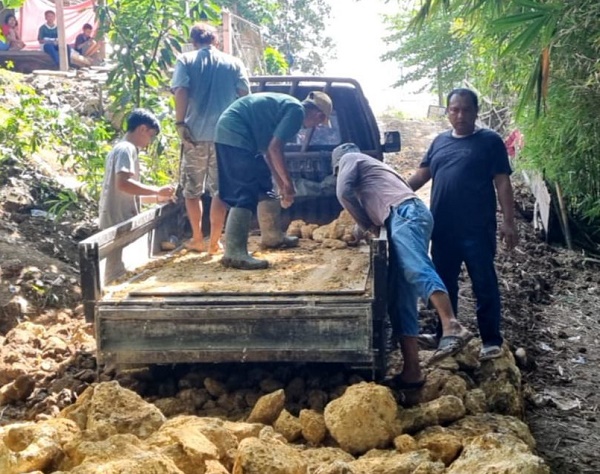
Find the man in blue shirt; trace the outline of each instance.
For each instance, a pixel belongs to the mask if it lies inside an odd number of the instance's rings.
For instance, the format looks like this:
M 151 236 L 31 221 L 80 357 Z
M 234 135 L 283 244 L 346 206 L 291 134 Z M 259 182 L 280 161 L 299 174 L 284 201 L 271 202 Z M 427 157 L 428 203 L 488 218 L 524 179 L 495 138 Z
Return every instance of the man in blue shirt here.
M 518 238 L 514 222 L 514 202 L 510 178 L 511 170 L 506 149 L 501 137 L 492 130 L 479 128 L 475 124 L 478 112 L 478 102 L 476 94 L 468 89 L 455 89 L 449 93 L 447 113 L 453 130 L 442 133 L 435 138 L 418 170 L 409 180 L 409 185 L 416 191 L 432 178 L 431 210 L 434 220 L 432 239 L 432 256 L 434 264 L 448 291 L 455 314 L 458 306 L 458 280 L 462 263 L 465 262 L 477 302 L 476 314 L 483 346 L 480 353 L 480 360 L 487 360 L 501 356 L 503 339 L 500 330 L 501 310 L 499 289 L 494 264 L 496 248 L 496 194 L 504 217 L 500 229 L 500 235 L 509 250 L 516 245 Z
M 219 252 L 219 241 L 223 229 L 226 213 L 226 206 L 218 195 L 218 181 L 214 139 L 216 123 L 223 111 L 238 98 L 249 94 L 250 87 L 245 67 L 239 59 L 220 51 L 214 46 L 216 39 L 216 30 L 208 24 L 199 23 L 192 28 L 190 36 L 196 50 L 182 55 L 177 60 L 172 81 L 172 88 L 175 99 L 176 127 L 182 141 L 181 180 L 188 218 L 192 229 L 192 239 L 185 243 L 187 249 L 201 252 L 205 250 L 203 239 L 202 220 L 203 211 L 201 197 L 207 190 L 212 196 L 210 214 L 211 229 L 208 252 L 212 254 Z

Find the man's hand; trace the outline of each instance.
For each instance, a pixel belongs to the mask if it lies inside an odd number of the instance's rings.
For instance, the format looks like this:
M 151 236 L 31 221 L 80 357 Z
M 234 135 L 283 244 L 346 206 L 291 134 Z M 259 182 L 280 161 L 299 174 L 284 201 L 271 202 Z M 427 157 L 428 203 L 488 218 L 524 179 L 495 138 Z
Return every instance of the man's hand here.
M 292 183 L 283 183 L 280 190 L 281 196 L 281 207 L 285 209 L 290 207 L 293 204 L 295 195 L 295 190 Z
M 162 202 L 173 201 L 176 199 L 175 194 L 175 187 L 171 185 L 165 185 L 167 186 L 160 187 L 157 192 L 157 202 Z
M 194 141 L 192 137 L 191 132 L 187 125 L 183 123 L 176 125 L 176 129 L 178 134 L 184 145 L 190 146 L 194 146 Z
M 518 234 L 515 226 L 513 221 L 509 222 L 503 222 L 500 228 L 500 237 L 504 242 L 508 250 L 512 250 L 516 246 L 518 242 Z

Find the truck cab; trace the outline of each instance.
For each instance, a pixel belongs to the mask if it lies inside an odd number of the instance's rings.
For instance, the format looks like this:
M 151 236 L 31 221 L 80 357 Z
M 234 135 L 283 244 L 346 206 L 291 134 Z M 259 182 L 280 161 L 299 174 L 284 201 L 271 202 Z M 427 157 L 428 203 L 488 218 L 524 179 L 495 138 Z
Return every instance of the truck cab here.
M 358 82 L 348 78 L 297 76 L 259 76 L 250 78 L 252 92 L 277 92 L 292 95 L 302 102 L 312 90 L 324 91 L 332 98 L 333 110 L 330 120 L 330 127 L 322 126 L 311 129 L 301 129 L 294 140 L 285 145 L 285 158 L 287 167 L 296 189 L 296 196 L 294 205 L 284 213 L 284 220 L 302 219 L 313 223 L 324 224 L 329 222 L 339 215 L 341 208 L 335 196 L 335 179 L 331 166 L 331 151 L 341 143 L 354 142 L 364 153 L 382 161 L 385 153 L 400 151 L 400 135 L 398 131 L 380 133 L 376 119 Z

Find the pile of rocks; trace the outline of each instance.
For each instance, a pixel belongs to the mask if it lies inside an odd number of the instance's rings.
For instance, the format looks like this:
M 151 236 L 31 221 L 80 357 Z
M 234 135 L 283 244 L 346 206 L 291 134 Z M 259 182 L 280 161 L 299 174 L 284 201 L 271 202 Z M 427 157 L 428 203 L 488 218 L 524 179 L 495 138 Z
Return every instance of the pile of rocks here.
M 509 351 L 500 359 L 479 364 L 476 357 L 478 345 L 474 340 L 463 353 L 429 372 L 426 385 L 412 400 L 400 398 L 387 387 L 370 382 L 354 383 L 327 403 L 322 411 L 306 407 L 295 414 L 287 409 L 286 390 L 282 388 L 262 396 L 241 420 L 231 421 L 223 418 L 183 415 L 167 418 L 158 406 L 167 406 L 166 399 L 157 399 L 153 405 L 115 381 L 91 385 L 79 398 L 76 403 L 64 409 L 55 417 L 33 423 L 22 423 L 0 428 L 0 473 L 42 472 L 88 474 L 100 472 L 138 474 L 156 473 L 161 474 L 402 474 L 481 473 L 548 474 L 549 470 L 543 460 L 534 454 L 535 444 L 527 426 L 517 417 L 522 411 L 519 372 Z

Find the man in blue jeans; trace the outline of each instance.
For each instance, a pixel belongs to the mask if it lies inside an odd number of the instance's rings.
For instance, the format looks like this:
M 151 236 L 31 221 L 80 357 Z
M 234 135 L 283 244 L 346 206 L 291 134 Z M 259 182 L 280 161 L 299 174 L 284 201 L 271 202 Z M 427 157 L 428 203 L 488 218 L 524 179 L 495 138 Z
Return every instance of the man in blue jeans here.
M 343 207 L 352 215 L 360 230 L 378 232 L 377 228 L 383 226 L 387 229 L 390 248 L 389 283 L 389 299 L 388 310 L 394 334 L 399 340 L 404 363 L 402 372 L 394 377 L 390 384 L 400 390 L 419 389 L 425 382 L 419 363 L 417 339 L 419 332 L 417 303 L 419 297 L 433 305 L 440 315 L 443 333 L 437 350 L 428 362 L 434 362 L 455 354 L 463 348 L 472 336 L 456 319 L 445 287 L 435 270 L 428 253 L 429 240 L 433 226 L 432 216 L 426 206 L 415 194 L 406 181 L 389 166 L 365 154 L 353 143 L 346 143 L 334 149 L 332 155 L 332 168 L 337 177 L 336 194 Z
M 447 287 L 455 315 L 458 307 L 458 280 L 462 263 L 465 262 L 477 302 L 476 312 L 482 347 L 479 357 L 481 361 L 496 358 L 502 355 L 502 338 L 500 330 L 501 310 L 500 297 L 494 262 L 496 247 L 496 194 L 503 214 L 500 235 L 509 250 L 516 245 L 518 238 L 514 222 L 514 202 L 510 178 L 511 170 L 505 145 L 500 136 L 492 130 L 479 128 L 475 124 L 478 112 L 478 100 L 476 94 L 468 89 L 454 89 L 448 96 L 447 114 L 453 129 L 436 136 L 418 170 L 408 181 L 413 190 L 417 190 L 432 178 L 431 210 L 435 224 L 432 235 L 432 258 L 437 271 Z

